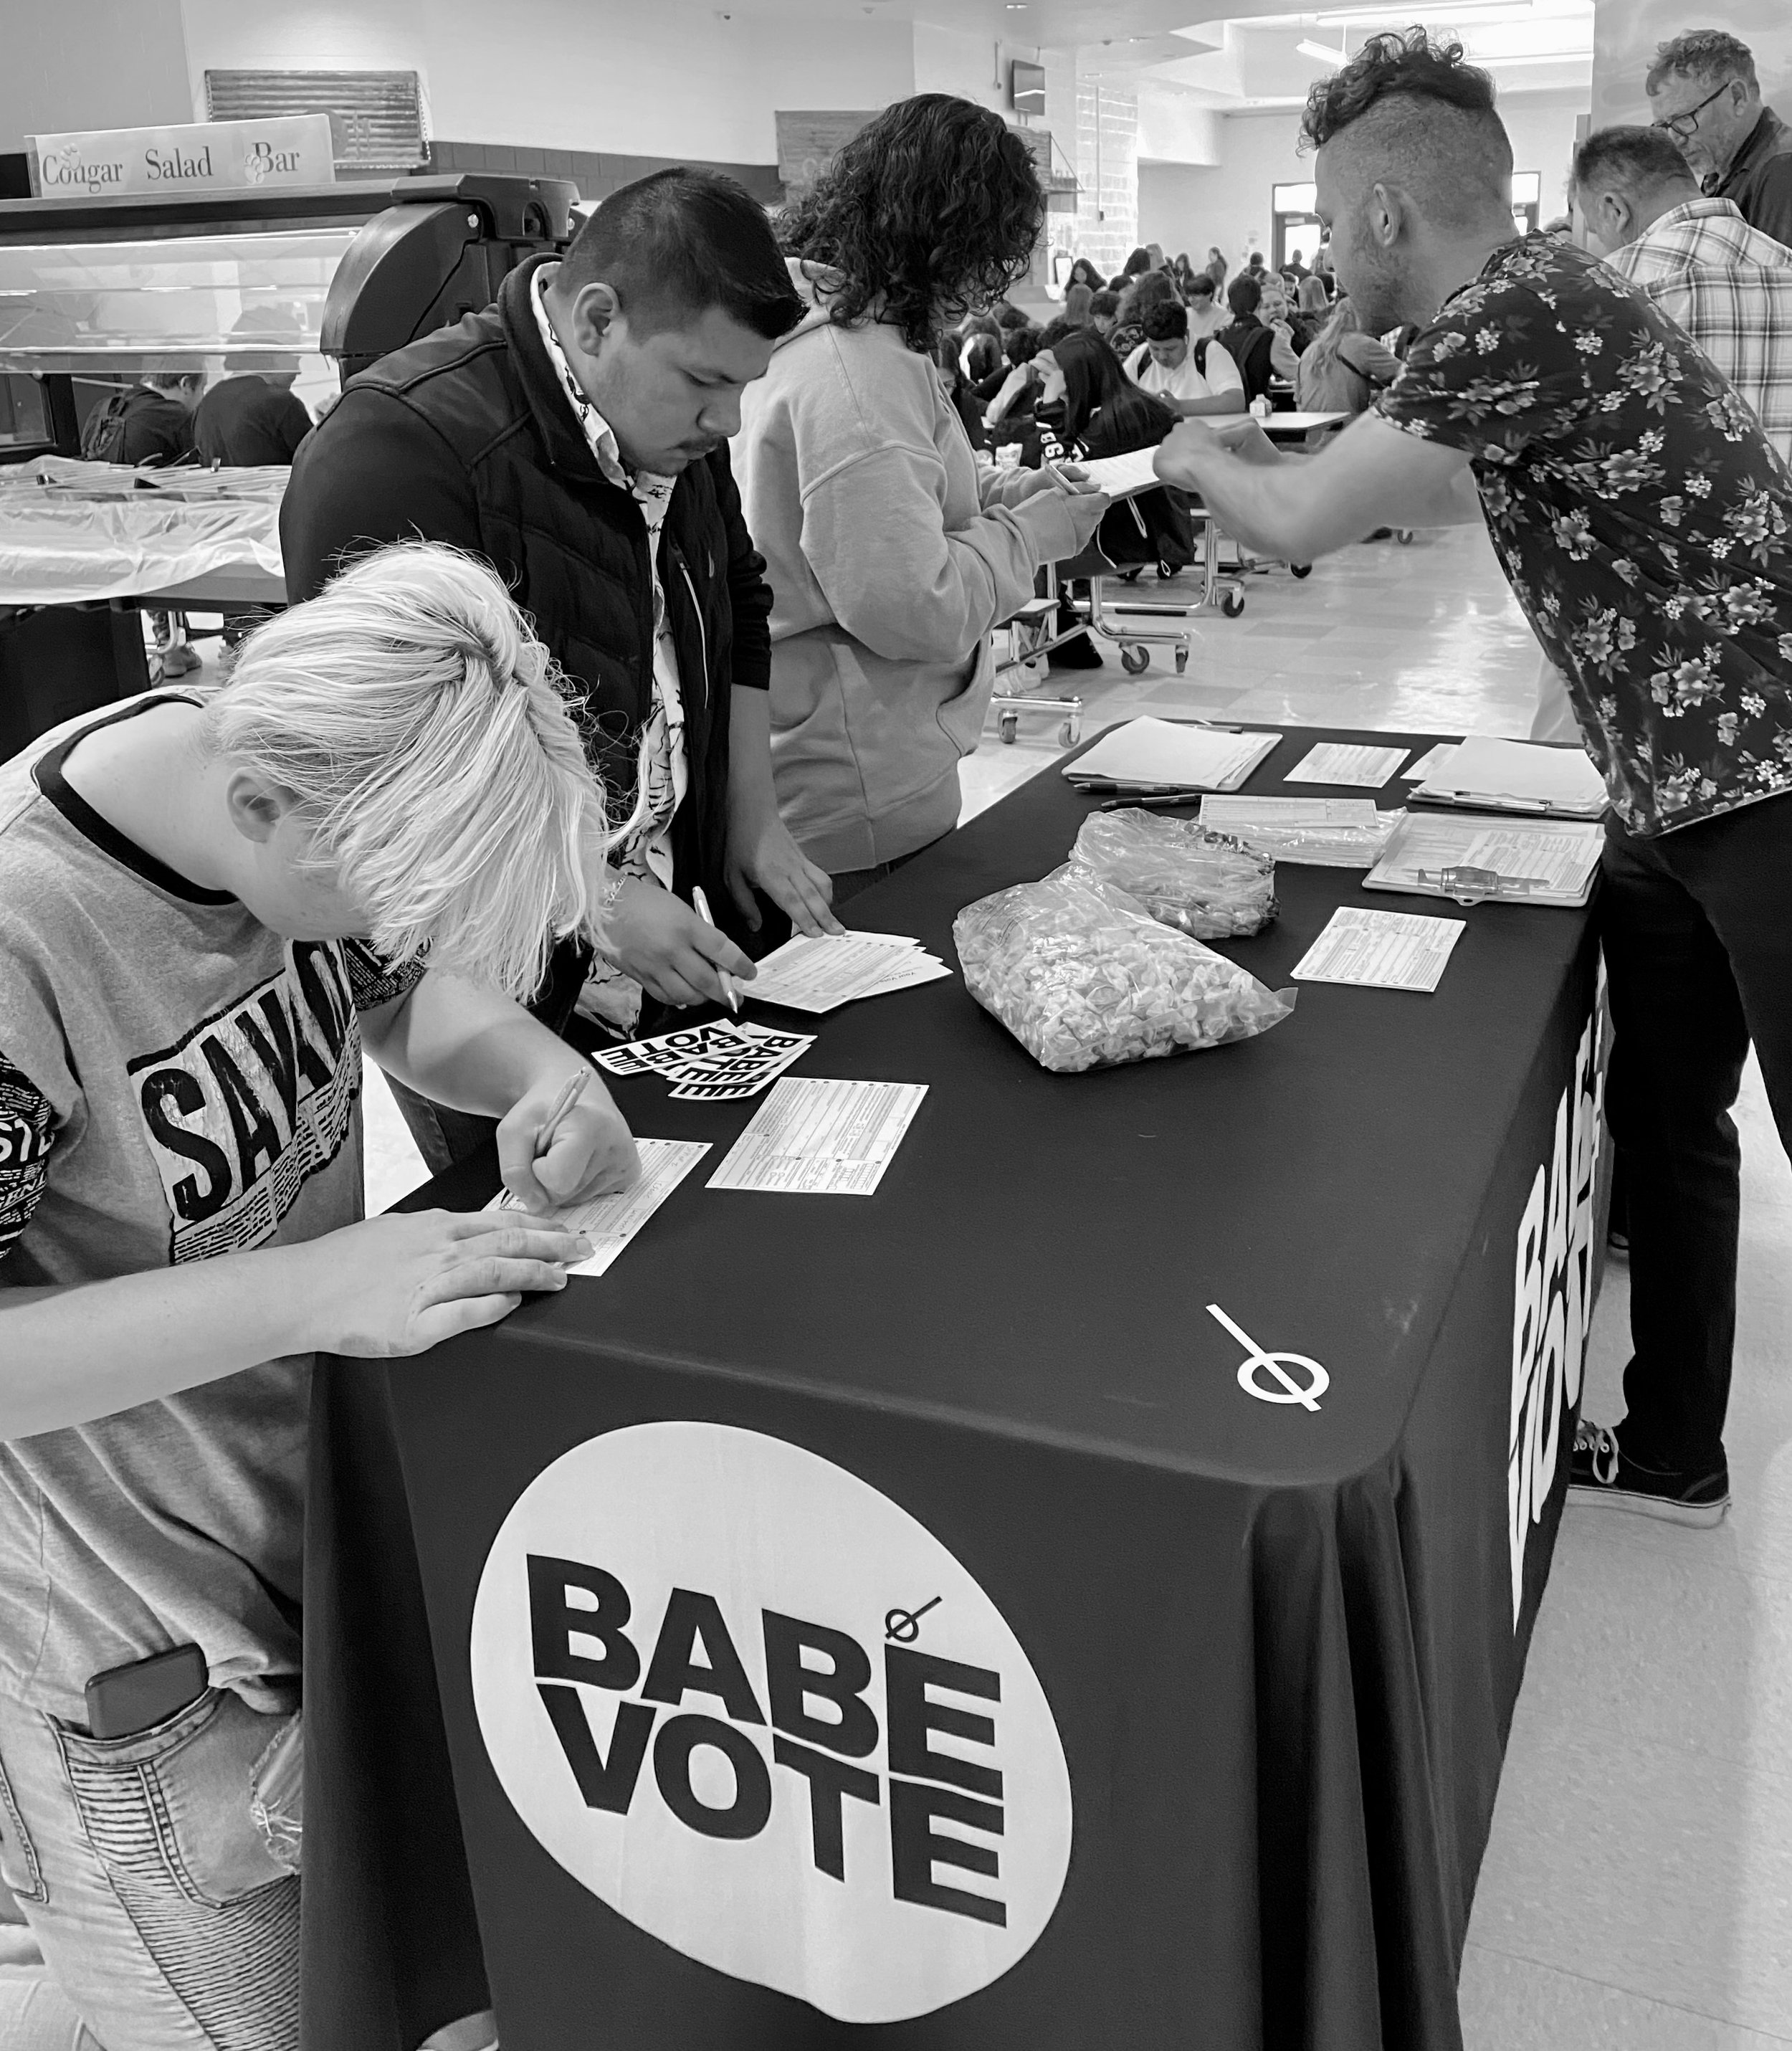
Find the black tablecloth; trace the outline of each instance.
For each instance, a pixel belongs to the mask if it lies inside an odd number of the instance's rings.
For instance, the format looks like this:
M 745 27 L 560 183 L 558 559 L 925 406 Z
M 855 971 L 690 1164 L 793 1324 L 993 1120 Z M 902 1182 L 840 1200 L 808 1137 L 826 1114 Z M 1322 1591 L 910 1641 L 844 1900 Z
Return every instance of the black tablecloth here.
M 871 2037 L 903 2051 L 1183 2047 L 1431 2051 L 1458 2045 L 1454 1980 L 1509 1719 L 1564 1489 L 1570 1405 L 1532 1391 L 1528 1361 L 1573 1230 L 1577 1094 L 1597 1090 L 1596 952 L 1585 912 L 1478 906 L 1435 995 L 1302 984 L 1294 1016 L 1247 1044 L 1072 1077 L 1046 1074 L 952 978 L 831 1015 L 797 1073 L 926 1082 L 929 1095 L 873 1199 L 709 1193 L 705 1181 L 755 1105 L 677 1103 L 650 1077 L 615 1085 L 637 1131 L 716 1144 L 613 1269 L 414 1362 L 321 1364 L 317 1383 L 306 1633 L 309 1789 L 305 1914 L 306 2051 L 399 2051 L 483 1999 L 473 1901 L 508 2051 L 807 2051 Z M 916 2020 L 856 2026 L 680 1955 L 587 1893 L 537 1842 L 499 1787 L 481 1739 L 467 1675 L 469 1617 L 493 1534 L 525 1485 L 569 1447 L 622 1426 L 664 1418 L 710 1420 L 790 1440 L 857 1475 L 920 1520 L 982 1584 L 1029 1654 L 1057 1721 L 1076 1802 L 1074 1850 L 1056 1912 L 1032 1951 L 990 1987 Z M 852 906 L 856 925 L 912 934 L 944 957 L 962 905 L 1060 861 L 1089 803 L 1047 772 Z M 1362 892 L 1358 873 L 1281 865 L 1278 923 L 1222 950 L 1278 988 L 1340 902 L 1453 916 L 1454 905 Z M 1320 1409 L 1251 1401 L 1236 1382 L 1241 1351 L 1206 1312 L 1216 1302 L 1259 1342 L 1322 1361 L 1332 1377 Z M 1271 792 L 1315 742 L 1390 737 L 1291 731 L 1247 787 Z M 490 1165 L 463 1170 L 450 1198 L 470 1204 L 493 1186 Z M 1543 1292 L 1526 1316 L 1526 1234 Z

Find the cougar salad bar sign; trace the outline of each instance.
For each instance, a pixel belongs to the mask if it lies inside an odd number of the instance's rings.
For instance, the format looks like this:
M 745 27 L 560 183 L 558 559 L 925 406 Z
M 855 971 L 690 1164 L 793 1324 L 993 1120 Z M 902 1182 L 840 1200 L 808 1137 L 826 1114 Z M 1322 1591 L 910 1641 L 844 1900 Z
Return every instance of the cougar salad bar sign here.
M 330 184 L 335 179 L 330 117 L 321 113 L 260 119 L 39 135 L 26 139 L 34 193 L 46 198 L 228 191 Z

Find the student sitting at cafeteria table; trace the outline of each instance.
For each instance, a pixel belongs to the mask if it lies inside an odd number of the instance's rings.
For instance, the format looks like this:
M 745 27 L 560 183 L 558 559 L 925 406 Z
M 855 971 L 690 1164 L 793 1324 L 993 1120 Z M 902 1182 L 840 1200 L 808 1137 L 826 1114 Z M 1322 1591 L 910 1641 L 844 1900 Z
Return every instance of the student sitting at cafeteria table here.
M 1216 334 L 1229 322 L 1229 311 L 1220 299 L 1215 283 L 1207 271 L 1192 272 L 1184 298 L 1189 317 L 1189 333 L 1191 341 L 1198 341 Z
M 590 1066 L 515 1002 L 534 987 L 550 938 L 590 921 L 584 846 L 607 838 L 603 801 L 558 672 L 494 572 L 453 551 L 418 543 L 373 555 L 252 636 L 228 679 L 204 697 L 154 693 L 53 731 L 0 772 L 0 1864 L 56 1979 L 106 2051 L 249 2045 L 296 2051 L 299 1911 L 296 1832 L 256 1815 L 265 1772 L 298 1758 L 306 1425 L 314 1354 L 404 1357 L 504 1316 L 529 1292 L 559 1289 L 588 1242 L 525 1213 L 627 1186 L 638 1171 L 630 1132 Z M 498 1165 L 522 1212 L 361 1216 L 362 1046 L 441 1100 L 498 1118 Z
M 1173 301 L 1150 307 L 1143 321 L 1145 340 L 1126 361 L 1126 374 L 1143 390 L 1158 397 L 1179 416 L 1241 413 L 1246 410 L 1246 397 L 1238 369 L 1221 343 L 1210 338 L 1190 342 L 1187 309 Z
M 1233 280 L 1227 292 L 1233 319 L 1216 337 L 1237 366 L 1248 402 L 1267 395 L 1275 378 L 1293 381 L 1298 365 L 1286 318 L 1272 327 L 1259 314 L 1259 307 L 1286 309 L 1286 296 L 1279 279 L 1270 279 L 1267 273 L 1248 272 Z

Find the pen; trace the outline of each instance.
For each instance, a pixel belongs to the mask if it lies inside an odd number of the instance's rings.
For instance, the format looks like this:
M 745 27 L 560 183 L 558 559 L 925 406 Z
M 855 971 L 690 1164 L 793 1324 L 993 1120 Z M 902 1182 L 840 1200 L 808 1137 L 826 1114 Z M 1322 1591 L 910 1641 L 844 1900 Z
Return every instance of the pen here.
M 740 1006 L 740 997 L 738 987 L 732 978 L 718 967 L 716 971 L 724 995 L 732 1011 L 738 1014 Z M 714 930 L 716 926 L 705 893 L 700 885 L 693 889 L 693 904 L 699 916 Z
M 1069 779 L 1079 791 L 1086 795 L 1102 794 L 1138 798 L 1150 796 L 1173 796 L 1189 793 L 1194 787 L 1158 784 L 1127 784 L 1108 779 L 1096 779 L 1084 780 L 1072 777 Z
M 1105 813 L 1131 808 L 1151 810 L 1169 808 L 1201 802 L 1206 794 L 1201 791 L 1192 790 L 1121 796 L 1105 800 L 1095 808 L 1098 811 Z
M 534 1158 L 539 1159 L 550 1151 L 560 1125 L 580 1096 L 591 1072 L 588 1066 L 568 1076 L 552 1104 L 537 1138 Z

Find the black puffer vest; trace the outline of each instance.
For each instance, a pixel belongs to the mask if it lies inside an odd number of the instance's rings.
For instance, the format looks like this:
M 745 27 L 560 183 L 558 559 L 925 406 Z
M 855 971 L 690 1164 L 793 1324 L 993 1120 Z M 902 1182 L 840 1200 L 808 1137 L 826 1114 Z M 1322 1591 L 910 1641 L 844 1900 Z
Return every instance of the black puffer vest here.
M 542 346 L 529 295 L 540 257 L 509 274 L 495 305 L 396 351 L 352 380 L 336 412 L 310 438 L 296 463 L 287 510 L 289 585 L 303 557 L 321 565 L 326 547 L 353 553 L 354 534 L 392 539 L 392 519 L 335 516 L 335 535 L 310 533 L 304 502 L 326 498 L 337 508 L 357 494 L 321 473 L 369 459 L 379 443 L 350 430 L 398 406 L 412 416 L 403 430 L 428 465 L 432 490 L 452 495 L 476 522 L 477 547 L 502 574 L 572 683 L 588 696 L 588 748 L 607 787 L 612 820 L 627 818 L 634 803 L 640 730 L 652 704 L 654 627 L 650 571 L 645 525 L 631 494 L 607 480 L 591 452 Z M 673 829 L 677 889 L 702 881 L 718 900 L 725 848 L 730 683 L 764 685 L 769 673 L 769 592 L 744 528 L 725 448 L 689 467 L 677 481 L 662 531 L 661 571 L 680 672 L 689 785 Z M 367 479 L 369 498 L 391 502 L 392 481 Z M 421 522 L 426 537 L 471 541 L 470 533 L 435 534 Z

